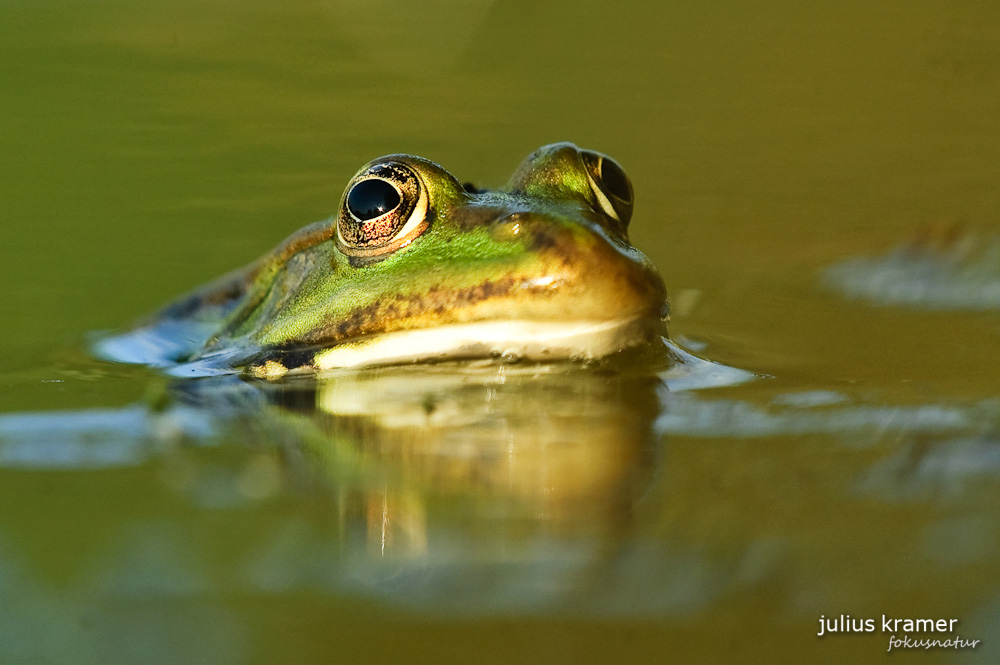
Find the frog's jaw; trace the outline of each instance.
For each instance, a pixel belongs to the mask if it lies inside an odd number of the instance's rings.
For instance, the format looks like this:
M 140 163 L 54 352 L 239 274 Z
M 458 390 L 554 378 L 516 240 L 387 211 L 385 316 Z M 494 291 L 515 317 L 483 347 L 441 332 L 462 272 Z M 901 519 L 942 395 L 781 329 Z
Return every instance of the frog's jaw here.
M 434 361 L 492 357 L 507 360 L 549 361 L 562 359 L 587 360 L 603 357 L 645 343 L 666 333 L 662 322 L 642 316 L 624 320 L 583 320 L 564 322 L 511 320 L 483 321 L 430 328 L 392 332 L 342 344 L 317 353 L 313 362 L 316 370 L 325 370 Z

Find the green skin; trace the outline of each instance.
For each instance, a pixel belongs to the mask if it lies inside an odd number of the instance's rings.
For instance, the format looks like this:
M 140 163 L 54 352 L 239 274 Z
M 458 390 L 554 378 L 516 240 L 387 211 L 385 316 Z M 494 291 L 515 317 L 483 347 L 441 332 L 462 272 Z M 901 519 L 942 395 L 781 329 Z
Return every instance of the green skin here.
M 220 356 L 234 368 L 251 369 L 276 360 L 286 369 L 306 368 L 319 349 L 353 343 L 386 333 L 486 321 L 559 322 L 638 319 L 656 321 L 660 331 L 667 296 L 662 279 L 647 258 L 628 243 L 627 224 L 631 211 L 630 184 L 625 202 L 599 190 L 604 186 L 585 160 L 603 157 L 564 142 L 540 148 L 523 162 L 502 190 L 467 192 L 453 176 L 438 165 L 418 157 L 394 154 L 374 161 L 358 173 L 385 162 L 407 165 L 417 176 L 428 198 L 424 229 L 402 246 L 371 258 L 352 258 L 337 231 L 338 216 L 302 229 L 255 263 L 208 285 L 167 307 L 145 326 L 147 330 L 170 322 L 195 323 L 209 334 L 171 360 L 181 362 Z M 621 214 L 608 210 L 608 200 L 614 201 Z M 341 202 L 342 220 L 349 186 Z

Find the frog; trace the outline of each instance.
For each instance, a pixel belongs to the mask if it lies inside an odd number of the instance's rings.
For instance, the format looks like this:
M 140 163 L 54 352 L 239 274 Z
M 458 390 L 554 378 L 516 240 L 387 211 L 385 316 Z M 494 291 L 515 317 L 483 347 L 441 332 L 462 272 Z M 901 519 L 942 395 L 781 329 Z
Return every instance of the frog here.
M 237 373 L 273 381 L 291 375 L 438 361 L 589 361 L 610 356 L 665 338 L 669 307 L 663 278 L 648 257 L 630 243 L 628 231 L 634 207 L 633 187 L 623 168 L 610 156 L 563 142 L 543 146 L 526 157 L 503 187 L 487 190 L 462 182 L 438 164 L 414 155 L 392 154 L 368 162 L 347 182 L 336 214 L 297 231 L 259 259 L 173 301 L 127 333 L 104 338 L 97 345 L 98 355 L 110 360 L 164 366 L 181 375 Z

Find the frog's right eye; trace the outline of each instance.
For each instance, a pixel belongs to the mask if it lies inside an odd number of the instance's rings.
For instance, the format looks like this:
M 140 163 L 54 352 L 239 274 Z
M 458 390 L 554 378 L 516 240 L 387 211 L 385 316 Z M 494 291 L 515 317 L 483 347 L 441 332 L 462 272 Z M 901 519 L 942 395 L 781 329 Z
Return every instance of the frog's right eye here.
M 408 244 L 427 228 L 428 199 L 426 189 L 417 173 L 407 165 L 399 162 L 385 162 L 371 166 L 356 177 L 345 192 L 338 218 L 338 245 L 345 254 L 352 257 L 369 258 L 388 254 Z
M 581 150 L 581 157 L 586 168 L 591 187 L 603 211 L 610 217 L 618 221 L 627 228 L 632 214 L 633 204 L 633 192 L 631 182 L 620 165 L 608 156 L 593 151 Z

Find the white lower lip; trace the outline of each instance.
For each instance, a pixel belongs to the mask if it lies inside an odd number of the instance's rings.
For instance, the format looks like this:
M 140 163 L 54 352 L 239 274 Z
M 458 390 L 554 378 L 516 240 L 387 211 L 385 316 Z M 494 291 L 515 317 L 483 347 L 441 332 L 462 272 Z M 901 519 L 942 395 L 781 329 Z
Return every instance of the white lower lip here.
M 343 344 L 317 353 L 315 360 L 316 370 L 325 370 L 464 358 L 502 357 L 530 360 L 588 359 L 606 356 L 641 343 L 663 332 L 661 322 L 648 316 L 621 320 L 550 322 L 522 321 L 486 321 L 388 333 Z

